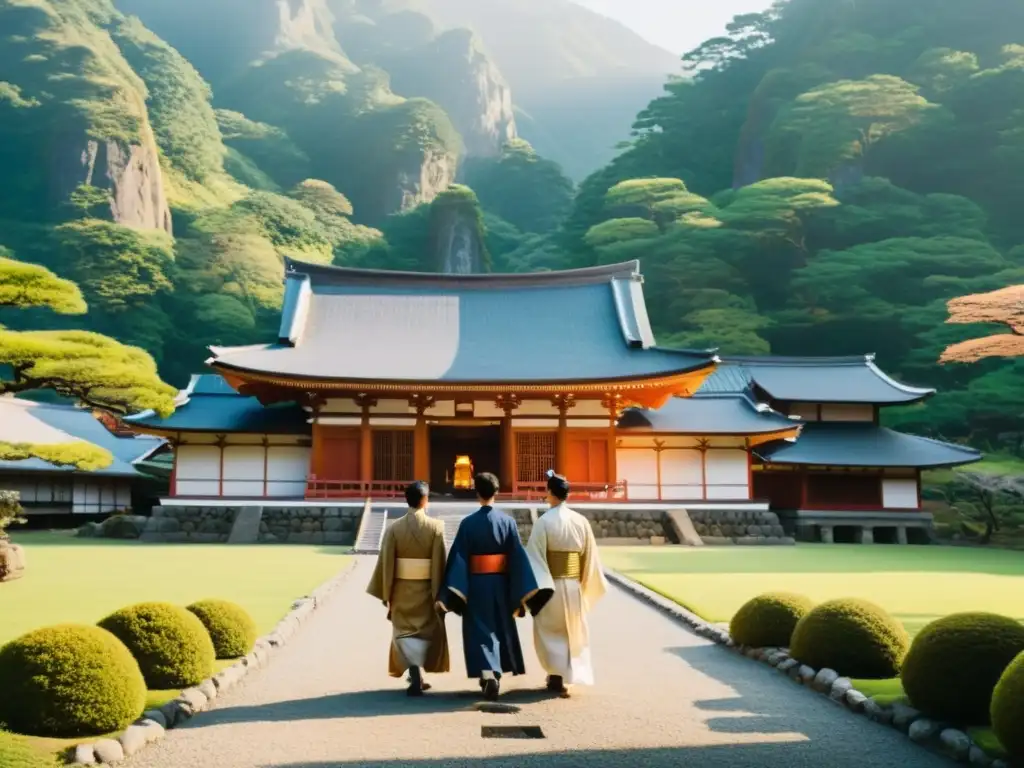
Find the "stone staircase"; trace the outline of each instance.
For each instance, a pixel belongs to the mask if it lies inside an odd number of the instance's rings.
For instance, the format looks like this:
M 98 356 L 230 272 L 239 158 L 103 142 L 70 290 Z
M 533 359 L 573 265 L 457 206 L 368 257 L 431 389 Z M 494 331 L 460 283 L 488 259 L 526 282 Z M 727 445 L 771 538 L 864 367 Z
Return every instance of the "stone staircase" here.
M 239 509 L 228 538 L 228 544 L 254 544 L 259 541 L 260 529 L 263 513 L 263 506 L 247 506 Z
M 388 521 L 388 510 L 368 506 L 364 511 L 357 539 L 353 551 L 358 554 L 377 554 L 380 550 L 380 546 Z

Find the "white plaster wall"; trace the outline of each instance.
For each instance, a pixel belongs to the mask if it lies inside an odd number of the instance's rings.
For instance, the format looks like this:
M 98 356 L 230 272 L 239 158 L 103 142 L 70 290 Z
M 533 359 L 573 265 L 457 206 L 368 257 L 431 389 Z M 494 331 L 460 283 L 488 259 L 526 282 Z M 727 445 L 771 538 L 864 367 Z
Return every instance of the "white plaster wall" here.
M 737 449 L 715 449 L 706 451 L 706 465 L 707 499 L 712 500 L 723 500 L 750 499 L 748 459 L 748 451 Z
M 630 500 L 656 500 L 658 496 L 658 471 L 657 467 L 658 459 L 656 451 L 644 448 L 636 449 L 625 449 L 619 448 L 616 452 L 616 459 L 618 479 L 627 481 L 628 496 Z
M 384 414 L 407 415 L 415 412 L 407 399 L 380 399 L 377 404 L 371 406 L 369 410 L 371 414 Z
M 74 481 L 72 495 L 72 514 L 102 514 L 129 509 L 131 505 L 131 495 L 130 484 L 128 480 L 109 478 L 98 478 L 76 477 Z
M 897 509 L 917 509 L 919 505 L 917 480 L 901 478 L 882 478 L 882 500 L 884 508 Z
M 175 495 L 184 496 L 218 496 L 220 484 L 220 448 L 214 445 L 202 445 L 184 444 L 177 447 L 175 454 Z
M 673 448 L 662 450 L 661 458 L 662 495 L 664 499 L 700 499 L 703 495 L 703 481 L 702 458 L 699 450 Z
M 821 408 L 821 421 L 826 422 L 874 422 L 874 407 L 869 404 L 823 404 Z
M 273 446 L 268 449 L 267 464 L 267 497 L 304 497 L 309 468 L 311 448 L 305 447 L 283 447 Z
M 262 445 L 243 446 L 229 445 L 224 447 L 223 464 L 223 495 L 227 497 L 263 497 L 264 465 L 266 450 Z

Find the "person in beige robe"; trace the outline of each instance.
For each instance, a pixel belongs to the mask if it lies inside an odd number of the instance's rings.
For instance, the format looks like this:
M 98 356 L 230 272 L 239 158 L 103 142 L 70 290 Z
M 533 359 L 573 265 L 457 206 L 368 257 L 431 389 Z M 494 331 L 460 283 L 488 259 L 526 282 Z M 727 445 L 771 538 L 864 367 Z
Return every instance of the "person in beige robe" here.
M 548 483 L 548 510 L 538 518 L 533 529 L 526 549 L 539 586 L 553 587 L 554 595 L 534 618 L 533 625 L 536 654 L 547 675 L 547 688 L 565 697 L 569 697 L 569 685 L 594 685 L 587 614 L 607 590 L 607 582 L 601 566 L 595 537 L 589 520 L 566 505 L 570 489 L 568 481 L 563 477 L 550 473 Z
M 406 515 L 389 526 L 385 532 L 378 561 L 366 592 L 385 603 L 393 629 L 389 660 L 389 675 L 400 678 L 408 669 L 410 683 L 407 693 L 411 696 L 418 696 L 431 687 L 423 679 L 423 672 L 438 673 L 450 671 L 447 636 L 443 618 L 435 609 L 435 598 L 443 582 L 446 564 L 443 522 L 427 516 L 429 489 L 425 482 L 416 482 L 407 487 L 405 494 L 409 510 Z

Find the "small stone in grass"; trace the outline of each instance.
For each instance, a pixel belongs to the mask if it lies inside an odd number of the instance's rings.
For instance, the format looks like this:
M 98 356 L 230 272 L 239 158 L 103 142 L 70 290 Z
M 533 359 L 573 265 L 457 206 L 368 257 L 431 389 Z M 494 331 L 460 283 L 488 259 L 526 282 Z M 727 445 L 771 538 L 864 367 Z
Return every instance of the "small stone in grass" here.
M 830 698 L 838 702 L 845 701 L 846 694 L 852 689 L 853 685 L 849 678 L 840 677 L 833 682 L 829 692 Z
M 817 673 L 813 668 L 807 665 L 801 665 L 798 671 L 798 675 L 801 682 L 806 685 L 811 683 L 815 678 Z
M 863 712 L 865 704 L 868 698 L 865 694 L 855 689 L 847 691 L 845 698 L 847 706 L 854 712 Z
M 892 705 L 893 721 L 893 726 L 904 731 L 909 728 L 910 724 L 922 716 L 921 712 L 911 706 L 898 702 Z
M 75 749 L 73 764 L 84 765 L 93 765 L 97 763 L 93 744 L 78 744 Z
M 799 667 L 799 663 L 796 659 L 788 658 L 781 662 L 780 662 L 777 668 L 780 672 L 784 673 L 788 673 L 793 668 Z
M 122 746 L 118 741 L 111 739 L 105 739 L 96 742 L 93 746 L 95 755 L 98 762 L 108 764 L 117 763 L 123 760 L 125 756 Z
M 131 725 L 118 738 L 125 756 L 131 756 L 143 748 L 149 742 L 147 730 L 149 729 L 140 725 Z
M 956 759 L 962 759 L 968 756 L 972 743 L 967 734 L 959 730 L 951 728 L 947 728 L 940 733 L 940 740 L 945 751 Z
M 209 700 L 214 700 L 217 696 L 217 688 L 213 681 L 209 679 L 205 680 L 197 686 L 198 690 Z
M 941 729 L 941 725 L 927 718 L 919 718 L 910 724 L 908 731 L 909 738 L 916 743 L 923 743 L 929 741 L 935 737 Z
M 880 704 L 874 698 L 869 698 L 864 704 L 864 711 L 868 718 L 876 722 L 883 723 L 892 723 L 893 714 L 891 709 Z
M 980 747 L 976 745 L 972 745 L 969 751 L 968 760 L 971 765 L 987 768 L 992 765 L 993 759 Z
M 143 718 L 153 721 L 163 728 L 167 728 L 168 724 L 164 712 L 161 710 L 148 710 L 143 713 Z
M 824 668 L 818 671 L 811 682 L 811 687 L 815 690 L 821 692 L 829 692 L 834 682 L 839 678 L 839 674 L 833 670 L 828 668 Z

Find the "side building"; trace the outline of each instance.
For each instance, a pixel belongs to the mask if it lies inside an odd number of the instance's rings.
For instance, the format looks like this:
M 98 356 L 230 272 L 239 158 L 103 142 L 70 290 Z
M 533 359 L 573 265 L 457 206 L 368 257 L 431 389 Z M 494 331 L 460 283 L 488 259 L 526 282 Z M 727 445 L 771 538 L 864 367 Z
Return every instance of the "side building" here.
M 47 446 L 86 443 L 109 452 L 114 459 L 108 467 L 92 471 L 54 464 L 39 458 L 16 460 L 0 460 L 0 490 L 17 491 L 27 516 L 51 520 L 68 515 L 99 516 L 129 511 L 152 495 L 154 478 L 142 469 L 145 463 L 164 448 L 166 441 L 159 437 L 139 436 L 124 432 L 116 434 L 89 410 L 72 406 L 45 404 L 8 396 L 0 396 L 0 441 L 16 444 L 23 443 Z

